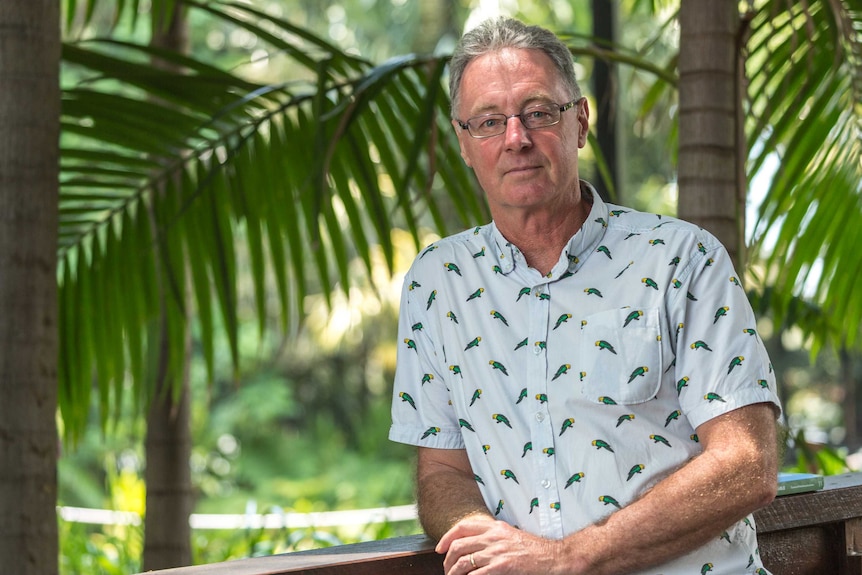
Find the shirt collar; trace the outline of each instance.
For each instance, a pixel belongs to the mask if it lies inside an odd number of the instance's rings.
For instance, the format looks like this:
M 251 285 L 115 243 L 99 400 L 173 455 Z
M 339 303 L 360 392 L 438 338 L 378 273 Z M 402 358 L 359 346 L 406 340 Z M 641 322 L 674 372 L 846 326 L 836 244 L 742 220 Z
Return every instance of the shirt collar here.
M 594 251 L 605 234 L 610 210 L 589 182 L 580 179 L 581 191 L 583 200 L 591 203 L 590 213 L 582 226 L 570 239 L 564 248 L 557 263 L 548 275 L 549 279 L 558 278 L 566 274 L 573 274 Z M 491 222 L 490 230 L 494 240 L 495 248 L 492 255 L 503 274 L 508 274 L 514 270 L 517 264 L 526 266 L 526 262 L 518 247 L 508 241 L 499 230 L 494 222 Z

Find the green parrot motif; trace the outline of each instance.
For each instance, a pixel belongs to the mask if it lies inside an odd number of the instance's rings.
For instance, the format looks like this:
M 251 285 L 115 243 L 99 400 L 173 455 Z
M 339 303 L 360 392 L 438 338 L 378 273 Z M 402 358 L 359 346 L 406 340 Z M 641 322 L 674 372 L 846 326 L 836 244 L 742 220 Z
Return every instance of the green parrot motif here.
M 738 287 L 742 287 L 738 279 L 734 276 L 730 276 L 729 279 L 730 283 L 731 283 Z
M 690 291 L 688 292 L 687 293 L 687 299 L 691 300 L 692 301 L 698 301 L 698 297 L 697 299 Z
M 510 325 L 509 324 L 505 317 L 501 314 L 495 310 L 491 310 L 490 315 L 496 319 L 499 319 L 504 325 L 508 327 Z
M 539 505 L 539 500 L 538 498 L 534 498 L 531 500 L 529 513 L 530 515 L 535 507 L 536 509 Z
M 449 370 L 454 374 L 452 375 L 457 375 L 463 377 L 460 366 L 458 365 L 451 365 L 450 367 L 449 365 Z
M 705 395 L 704 394 L 704 399 L 711 403 L 714 401 L 719 401 L 724 403 L 725 401 L 721 396 L 713 392 L 710 392 Z
M 494 360 L 490 360 L 489 363 L 493 368 L 498 370 L 502 372 L 503 374 L 507 376 L 509 375 L 504 365 Z
M 699 443 L 699 438 L 697 434 L 693 434 L 688 437 L 695 443 Z
M 581 371 L 579 374 L 579 380 L 582 382 L 586 376 L 588 374 L 584 371 Z
M 680 258 L 681 257 L 677 256 L 673 258 L 672 259 L 668 265 L 671 266 L 677 266 L 680 262 Z
M 605 449 L 610 452 L 614 454 L 614 451 L 610 445 L 605 441 L 601 439 L 596 439 L 591 442 L 592 445 L 597 448 L 597 450 L 601 449 Z
M 486 248 L 483 246 L 480 251 L 473 254 L 472 255 L 473 259 L 474 258 L 484 257 Z
M 547 403 L 548 399 L 547 395 L 543 393 L 538 393 L 540 394 L 536 394 L 535 398 L 542 404 Z
M 415 403 L 413 399 L 408 393 L 404 392 L 399 392 L 399 394 L 398 394 L 402 401 L 408 403 L 415 410 L 417 409 Z
M 534 345 L 538 347 L 541 350 L 545 350 L 547 346 L 546 341 L 536 341 Z
M 492 418 L 497 423 L 502 423 L 504 424 L 511 429 L 512 427 L 508 419 L 505 415 L 501 414 L 494 414 L 493 413 Z
M 704 575 L 709 572 L 713 570 L 713 564 L 711 563 L 707 563 L 702 566 L 701 571 L 701 575 Z
M 564 488 L 565 489 L 569 487 L 575 483 L 579 483 L 586 475 L 582 472 L 577 472 L 570 477 L 567 481 Z
M 728 311 L 729 311 L 729 307 L 727 306 L 722 306 L 716 310 L 714 317 L 714 324 L 722 317 L 726 316 Z
M 478 483 L 485 485 L 483 480 L 479 475 L 475 474 L 474 475 L 474 480 Z
M 516 401 L 516 405 L 521 403 L 527 396 L 528 394 L 527 389 L 525 386 L 520 392 L 518 397 Z
M 549 457 L 553 456 L 555 453 L 555 448 L 553 447 L 549 447 L 542 449 L 542 452 Z
M 606 405 L 617 405 L 617 402 L 610 397 L 606 396 L 600 396 L 598 399 L 599 402 Z
M 679 380 L 676 384 L 676 388 L 678 395 L 680 394 L 682 389 L 688 385 L 689 377 L 685 376 Z
M 522 340 L 515 346 L 514 351 L 516 351 L 521 348 L 526 346 L 528 343 L 529 338 L 525 338 Z
M 420 322 L 412 325 L 411 329 L 413 330 L 411 331 L 421 331 L 423 328 L 424 327 L 422 323 Z
M 429 382 L 434 379 L 434 375 L 429 373 L 425 373 L 427 374 L 424 374 L 421 380 L 421 385 L 425 385 L 424 384 Z
M 637 368 L 631 373 L 627 383 L 631 383 L 635 379 L 638 377 L 643 377 L 649 370 L 647 366 L 642 366 Z
M 694 350 L 703 349 L 711 352 L 713 351 L 706 342 L 705 342 L 701 340 L 696 341 L 690 345 L 690 348 Z
M 660 443 L 664 444 L 669 447 L 671 447 L 671 445 L 667 439 L 660 435 L 655 434 L 651 434 L 649 437 L 657 444 Z
M 749 328 L 745 328 L 747 329 L 743 329 L 743 333 L 745 333 L 751 336 L 755 336 L 757 332 L 756 331 L 755 329 Z
M 459 419 L 459 427 L 475 432 L 475 430 L 468 421 L 467 421 L 463 419 Z
M 423 251 L 421 255 L 420 254 L 420 259 L 422 258 L 429 253 L 437 249 L 438 245 L 431 245 Z
M 635 419 L 635 415 L 633 414 L 624 414 L 619 417 L 616 424 L 616 427 L 618 427 L 623 423 L 627 421 L 631 421 Z
M 612 217 L 618 217 L 623 214 L 628 213 L 628 210 L 625 210 L 620 209 L 616 210 L 613 210 L 609 212 L 609 216 Z
M 594 220 L 595 223 L 598 223 L 602 225 L 602 227 L 607 227 L 607 224 L 604 218 L 599 217 Z
M 487 444 L 482 445 L 483 454 L 487 454 L 488 452 L 491 448 L 491 446 Z
M 516 301 L 517 303 L 521 298 L 521 297 L 525 295 L 529 295 L 531 292 L 531 288 L 529 287 L 523 287 L 518 293 Z
M 568 364 L 562 364 L 558 369 L 552 379 L 552 381 L 556 380 L 558 378 L 562 375 L 568 372 L 572 365 Z
M 423 440 L 430 436 L 435 436 L 440 432 L 440 428 L 438 427 L 429 427 L 423 434 L 421 438 Z
M 634 263 L 634 261 L 630 261 L 628 265 L 623 268 L 615 277 L 615 279 L 617 279 L 631 267 Z
M 479 343 L 480 343 L 482 338 L 479 336 L 476 337 L 470 341 L 464 349 L 464 351 L 466 351 L 472 348 L 478 347 Z
M 483 392 L 482 389 L 477 388 L 474 392 L 471 398 L 471 400 L 469 406 L 473 406 L 473 405 L 481 396 Z
M 726 540 L 730 545 L 731 541 L 730 536 L 728 532 L 726 531 L 725 531 L 721 534 L 720 539 L 721 540 Z
M 634 475 L 641 473 L 645 468 L 644 464 L 636 464 L 629 470 L 627 478 L 627 481 L 630 481 Z
M 555 330 L 562 324 L 568 321 L 568 319 L 571 319 L 572 315 L 569 313 L 564 313 L 557 319 L 554 327 L 553 330 Z
M 454 272 L 460 277 L 462 275 L 458 266 L 454 263 L 444 263 L 444 266 L 447 271 Z
M 541 293 L 537 295 L 537 296 L 540 301 L 549 301 L 551 298 L 550 294 L 546 293 Z
M 744 519 L 743 517 L 743 522 L 750 530 L 755 531 L 756 531 L 756 529 L 749 518 L 745 517 Z
M 708 258 L 705 263 L 704 266 L 705 268 L 708 267 L 712 266 L 713 262 L 714 264 L 714 259 L 710 258 Z
M 481 287 L 475 291 L 471 294 L 470 294 L 466 300 L 468 302 L 475 299 L 480 298 L 485 289 Z
M 706 255 L 706 250 L 702 243 L 698 242 L 697 247 L 698 251 L 704 255 Z
M 456 315 L 453 311 L 448 311 L 446 315 L 447 317 L 448 318 L 456 324 L 460 324 L 459 323 L 458 319 Z
M 628 314 L 624 322 L 623 327 L 627 327 L 632 321 L 639 321 L 643 314 L 643 310 L 635 310 Z
M 558 511 L 560 510 L 560 502 L 555 502 L 550 504 L 550 508 L 553 510 Z
M 678 279 L 674 278 L 671 283 L 675 290 L 680 288 L 682 284 Z
M 408 349 L 412 349 L 418 353 L 418 352 L 415 341 L 409 338 L 405 338 L 403 342 L 407 345 Z
M 665 243 L 663 239 L 657 238 L 656 239 L 652 239 L 647 242 L 652 246 L 661 245 L 665 245 Z
M 599 340 L 595 342 L 595 346 L 602 350 L 609 350 L 612 354 L 617 355 L 617 353 L 614 348 L 612 344 L 604 340 Z
M 497 516 L 502 512 L 504 506 L 504 502 L 501 498 L 498 502 L 494 515 Z
M 437 294 L 437 290 L 432 290 L 428 298 L 426 306 L 426 311 L 429 310 L 436 298 Z
M 512 479 L 516 484 L 520 484 L 516 477 L 514 473 L 510 470 L 508 469 L 504 469 L 500 471 L 500 473 L 504 478 L 505 479 Z
M 681 410 L 675 410 L 668 415 L 666 419 L 665 426 L 666 428 L 673 421 L 679 419 L 679 418 L 682 414 Z
M 601 298 L 603 297 L 601 291 L 595 288 L 587 288 L 583 291 L 588 295 L 595 295 Z
M 755 575 L 768 575 L 768 573 L 765 569 L 761 568 L 759 568 L 755 570 Z
M 598 500 L 606 505 L 613 505 L 616 507 L 621 509 L 621 505 L 612 497 L 607 495 L 599 496 Z
M 642 283 L 644 283 L 645 287 L 651 288 L 657 290 L 659 289 L 657 283 L 651 278 L 646 277 L 648 278 L 642 278 Z
M 764 379 L 759 379 L 758 381 L 757 379 L 757 383 L 761 388 L 768 389 L 769 389 L 768 381 Z
M 610 251 L 606 246 L 602 245 L 598 247 L 596 251 L 599 252 L 604 253 L 609 259 L 613 259 Z
M 533 447 L 533 446 L 532 442 L 527 442 L 523 447 L 522 457 L 523 459 L 526 455 L 528 451 L 532 451 Z
M 728 372 L 726 373 L 730 374 L 732 370 L 736 367 L 741 365 L 744 360 L 744 356 L 735 356 L 730 362 L 728 368 Z
M 492 271 L 496 274 L 503 274 L 503 272 L 502 268 L 498 265 L 496 265 L 496 264 L 491 267 Z
M 562 436 L 563 433 L 574 425 L 575 421 L 574 418 L 567 418 L 567 419 L 563 421 L 560 431 L 558 436 Z
M 416 288 L 422 286 L 417 281 L 413 280 L 408 286 L 408 291 L 412 291 Z

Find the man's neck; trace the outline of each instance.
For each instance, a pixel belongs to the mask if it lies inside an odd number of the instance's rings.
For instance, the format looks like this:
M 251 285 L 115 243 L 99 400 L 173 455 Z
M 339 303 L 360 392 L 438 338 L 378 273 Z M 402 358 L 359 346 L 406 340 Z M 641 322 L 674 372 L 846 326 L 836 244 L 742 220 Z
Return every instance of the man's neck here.
M 581 227 L 589 215 L 590 205 L 585 197 L 581 196 L 578 202 L 569 206 L 565 209 L 537 212 L 511 212 L 495 218 L 495 224 L 504 237 L 518 248 L 524 256 L 529 266 L 546 276 L 556 264 L 564 247 Z

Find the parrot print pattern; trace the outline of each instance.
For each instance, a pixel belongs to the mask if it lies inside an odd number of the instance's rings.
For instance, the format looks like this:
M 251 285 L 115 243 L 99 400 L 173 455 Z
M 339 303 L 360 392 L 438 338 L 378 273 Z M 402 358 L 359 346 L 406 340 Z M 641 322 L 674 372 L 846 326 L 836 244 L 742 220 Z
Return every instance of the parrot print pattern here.
M 558 539 L 598 522 L 635 500 L 656 483 L 702 451 L 695 430 L 702 423 L 744 405 L 768 402 L 780 407 L 771 365 L 757 330 L 755 318 L 726 250 L 707 232 L 684 221 L 605 204 L 584 181 L 581 190 L 593 204 L 588 219 L 568 243 L 550 273 L 544 275 L 529 266 L 517 247 L 507 242 L 493 222 L 437 241 L 419 254 L 404 280 L 399 325 L 399 350 L 393 391 L 391 440 L 429 448 L 466 449 L 479 488 L 491 514 L 533 534 Z M 757 550 L 753 518 L 749 516 L 704 547 L 642 574 L 692 575 L 709 565 L 709 573 L 766 573 Z

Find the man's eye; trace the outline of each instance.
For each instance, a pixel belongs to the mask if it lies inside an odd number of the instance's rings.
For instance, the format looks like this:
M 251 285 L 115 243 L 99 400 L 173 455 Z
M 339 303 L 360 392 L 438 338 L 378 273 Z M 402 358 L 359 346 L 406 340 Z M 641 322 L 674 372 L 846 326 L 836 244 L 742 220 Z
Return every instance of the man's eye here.
M 488 118 L 483 120 L 479 127 L 485 129 L 489 129 L 494 128 L 500 125 L 501 120 L 497 118 Z
M 550 112 L 544 109 L 534 109 L 526 112 L 526 116 L 534 120 L 539 120 L 546 119 L 551 116 Z

